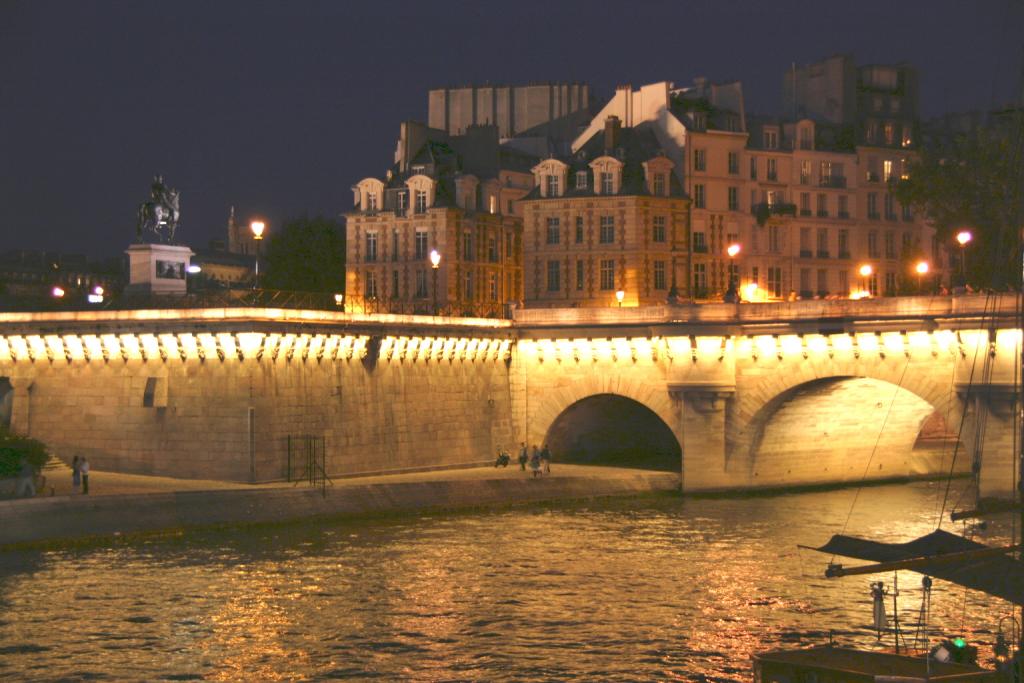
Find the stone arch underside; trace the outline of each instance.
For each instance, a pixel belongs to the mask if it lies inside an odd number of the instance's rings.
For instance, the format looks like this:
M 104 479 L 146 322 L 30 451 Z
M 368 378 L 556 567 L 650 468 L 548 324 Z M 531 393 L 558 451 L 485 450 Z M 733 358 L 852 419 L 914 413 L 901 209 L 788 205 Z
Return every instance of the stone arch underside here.
M 644 424 L 656 423 L 664 427 L 673 437 L 678 456 L 674 470 L 680 472 L 682 435 L 680 429 L 679 403 L 673 400 L 663 382 L 649 382 L 630 380 L 621 377 L 605 375 L 592 375 L 542 390 L 530 395 L 527 400 L 527 439 L 530 444 L 540 444 L 546 439 L 557 420 L 573 406 L 593 397 L 609 396 L 626 399 L 648 411 Z M 591 407 L 599 414 L 605 409 L 595 402 Z
M 598 394 L 583 399 L 573 404 L 560 414 L 548 429 L 546 439 L 556 462 L 636 468 L 678 472 L 681 468 L 682 449 L 671 429 L 652 411 L 635 400 L 612 394 Z
M 825 483 L 941 474 L 949 471 L 960 413 L 959 405 L 950 401 L 949 393 L 925 392 L 928 397 L 887 381 L 870 377 L 841 375 L 816 378 L 790 387 L 764 404 L 740 429 L 730 451 L 729 470 L 759 486 Z M 966 458 L 959 457 L 957 470 L 964 471 L 971 465 Z

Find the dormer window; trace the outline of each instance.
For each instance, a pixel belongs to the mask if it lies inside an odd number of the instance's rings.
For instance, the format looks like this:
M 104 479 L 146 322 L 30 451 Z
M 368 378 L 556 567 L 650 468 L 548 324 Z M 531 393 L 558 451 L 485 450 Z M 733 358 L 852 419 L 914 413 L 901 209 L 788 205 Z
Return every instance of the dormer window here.
M 377 195 L 373 192 L 368 192 L 366 196 L 366 211 L 376 211 L 378 208 Z
M 415 174 L 420 174 L 424 173 L 425 169 L 425 166 L 421 165 L 413 165 L 411 168 L 412 173 Z
M 546 176 L 546 196 L 551 197 L 558 196 L 560 195 L 559 186 L 559 176 L 554 174 L 550 174 Z
M 778 149 L 778 131 L 774 129 L 765 129 L 763 132 L 763 137 L 764 147 L 767 149 Z
M 401 191 L 397 193 L 397 207 L 398 211 L 404 213 L 408 208 L 408 193 L 405 191 Z
M 665 196 L 666 192 L 665 174 L 661 173 L 656 173 L 653 177 L 652 187 L 654 196 Z
M 425 213 L 427 208 L 427 194 L 425 190 L 416 190 L 415 195 L 415 213 Z
M 601 172 L 600 176 L 601 184 L 601 194 L 614 194 L 614 178 L 612 172 Z
M 587 182 L 588 180 L 586 171 L 578 171 L 575 175 L 575 185 L 576 189 L 581 190 L 585 190 L 587 187 Z

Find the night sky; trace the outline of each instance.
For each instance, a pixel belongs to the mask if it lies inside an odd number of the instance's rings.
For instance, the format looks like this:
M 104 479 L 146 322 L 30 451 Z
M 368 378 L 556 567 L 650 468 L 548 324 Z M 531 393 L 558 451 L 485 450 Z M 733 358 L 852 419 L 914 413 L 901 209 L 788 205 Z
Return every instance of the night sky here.
M 854 54 L 859 63 L 908 61 L 920 69 L 923 114 L 986 108 L 1009 101 L 1019 77 L 1024 4 L 1018 0 L 852 1 L 839 11 L 835 2 L 739 2 L 727 0 L 619 3 L 610 11 L 600 2 L 278 2 L 57 2 L 0 0 L 0 251 L 29 247 L 111 257 L 134 241 L 135 213 L 157 171 L 182 192 L 181 240 L 197 248 L 222 235 L 231 204 L 241 220 L 264 216 L 271 231 L 284 220 L 302 213 L 336 215 L 351 205 L 350 185 L 368 175 L 380 175 L 390 165 L 401 120 L 426 118 L 427 89 L 447 85 L 571 80 L 587 82 L 602 99 L 618 84 L 670 80 L 685 86 L 696 76 L 744 82 L 748 111 L 776 113 L 780 106 L 782 73 L 792 62 L 807 63 L 841 51 Z

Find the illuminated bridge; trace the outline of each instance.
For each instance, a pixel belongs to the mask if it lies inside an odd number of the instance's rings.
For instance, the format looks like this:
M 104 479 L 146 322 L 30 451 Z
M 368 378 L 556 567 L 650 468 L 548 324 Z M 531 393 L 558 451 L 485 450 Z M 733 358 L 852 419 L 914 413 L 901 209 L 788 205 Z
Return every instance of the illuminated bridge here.
M 521 310 L 512 321 L 257 308 L 13 313 L 0 313 L 0 421 L 46 442 L 63 460 L 85 453 L 96 469 L 257 482 L 285 476 L 288 436 L 323 436 L 331 475 L 403 471 L 489 462 L 497 448 L 549 442 L 556 460 L 646 466 L 679 470 L 686 491 L 824 484 L 980 470 L 983 495 L 1004 495 L 1013 489 L 1013 413 L 1018 390 L 1016 355 L 1021 339 L 1014 298 L 978 295 L 744 305 L 721 304 L 635 308 Z

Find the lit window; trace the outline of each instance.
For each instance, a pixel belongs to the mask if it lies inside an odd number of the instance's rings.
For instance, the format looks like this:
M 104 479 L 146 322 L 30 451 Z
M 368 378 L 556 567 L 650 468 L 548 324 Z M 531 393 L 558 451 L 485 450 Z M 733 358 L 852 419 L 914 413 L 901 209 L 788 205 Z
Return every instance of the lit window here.
M 601 194 L 613 194 L 613 174 L 609 172 L 601 172 Z

